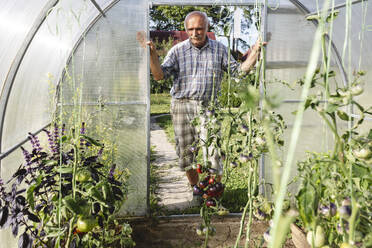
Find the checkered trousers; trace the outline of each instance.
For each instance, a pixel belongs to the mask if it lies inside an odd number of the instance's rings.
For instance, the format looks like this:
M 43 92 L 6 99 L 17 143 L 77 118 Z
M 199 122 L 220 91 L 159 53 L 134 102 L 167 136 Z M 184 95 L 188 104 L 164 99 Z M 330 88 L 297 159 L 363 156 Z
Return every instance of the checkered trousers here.
M 206 116 L 200 115 L 201 110 L 204 106 L 202 101 L 197 100 L 183 99 L 174 99 L 173 97 L 171 104 L 171 113 L 175 136 L 176 147 L 176 151 L 179 158 L 179 165 L 181 169 L 186 170 L 190 169 L 192 164 L 195 162 L 195 158 L 196 152 L 192 152 L 191 148 L 195 143 L 199 141 L 199 137 L 204 140 L 207 136 L 207 131 L 204 127 L 207 120 Z M 222 174 L 223 170 L 218 153 L 211 150 L 215 148 L 210 147 L 208 150 L 208 154 L 212 154 L 214 155 L 208 158 L 211 163 L 213 168 L 217 169 L 219 174 Z M 193 127 L 192 122 L 196 117 L 200 117 L 201 126 L 199 131 L 194 125 Z M 206 148 L 203 147 L 203 156 L 205 160 L 207 152 Z

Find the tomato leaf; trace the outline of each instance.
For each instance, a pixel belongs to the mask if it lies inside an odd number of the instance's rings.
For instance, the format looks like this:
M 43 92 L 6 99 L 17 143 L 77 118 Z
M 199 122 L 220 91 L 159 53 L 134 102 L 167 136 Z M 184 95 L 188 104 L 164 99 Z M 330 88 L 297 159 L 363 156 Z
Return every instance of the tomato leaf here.
M 34 193 L 35 189 L 40 185 L 42 180 L 43 174 L 40 174 L 36 179 L 36 180 L 35 184 L 31 185 L 28 189 L 26 194 L 26 198 L 28 202 L 29 203 L 32 210 L 34 210 L 35 206 Z
M 338 105 L 332 104 L 328 104 L 326 110 L 324 110 L 328 113 L 332 113 L 334 112 L 338 109 Z
M 336 11 L 334 11 L 329 14 L 326 18 L 326 22 L 328 23 L 332 21 L 338 16 L 339 12 L 338 10 Z
M 89 193 L 92 198 L 96 200 L 102 205 L 106 207 L 108 207 L 108 206 L 103 196 L 96 187 L 90 189 Z
M 87 215 L 89 210 L 89 205 L 88 205 L 86 200 L 79 198 L 73 199 L 71 195 L 69 195 L 62 200 L 64 205 L 71 211 L 77 215 Z
M 349 116 L 346 112 L 339 110 L 337 110 L 337 114 L 341 120 L 347 121 L 352 120 L 353 120 L 353 118 Z
M 304 222 L 306 226 L 309 226 L 312 222 L 315 215 L 315 212 L 317 208 L 318 204 L 317 196 L 316 191 L 314 187 L 311 183 L 307 182 L 305 187 L 299 192 L 298 197 L 299 210 L 300 216 Z

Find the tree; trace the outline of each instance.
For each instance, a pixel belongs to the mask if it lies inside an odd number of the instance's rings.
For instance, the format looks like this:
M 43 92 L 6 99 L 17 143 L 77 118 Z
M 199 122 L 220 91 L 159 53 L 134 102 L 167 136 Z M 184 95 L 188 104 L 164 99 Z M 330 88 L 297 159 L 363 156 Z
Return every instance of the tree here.
M 198 10 L 206 13 L 210 20 L 211 25 L 210 30 L 213 31 L 219 26 L 223 25 L 230 17 L 230 12 L 228 8 L 223 6 L 199 7 L 189 6 L 155 6 L 150 9 L 150 14 L 152 21 L 150 24 L 150 29 L 155 30 L 161 30 L 170 31 L 177 30 L 184 31 L 184 20 L 187 14 L 192 11 Z

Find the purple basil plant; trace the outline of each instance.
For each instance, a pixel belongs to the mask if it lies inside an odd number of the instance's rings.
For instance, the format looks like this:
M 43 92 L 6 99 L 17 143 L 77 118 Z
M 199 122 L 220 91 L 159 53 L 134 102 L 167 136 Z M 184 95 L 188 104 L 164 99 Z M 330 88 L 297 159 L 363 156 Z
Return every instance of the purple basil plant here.
M 8 180 L 0 179 L 0 229 L 11 228 L 12 234 L 16 237 L 22 229 L 23 233 L 19 236 L 18 247 L 54 247 L 57 242 L 71 243 L 69 247 L 79 247 L 84 245 L 80 236 L 76 236 L 68 223 L 71 219 L 75 220 L 78 216 L 92 216 L 98 220 L 98 224 L 102 229 L 108 220 L 108 216 L 118 210 L 120 206 L 119 202 L 123 202 L 125 190 L 124 185 L 115 175 L 116 164 L 105 166 L 101 159 L 104 147 L 96 140 L 86 136 L 85 122 L 81 126 L 79 142 L 83 144 L 85 148 L 92 147 L 89 151 L 74 150 L 73 146 L 67 144 L 75 139 L 66 137 L 65 125 L 59 126 L 55 124 L 52 132 L 48 130 L 43 130 L 48 138 L 48 146 L 43 149 L 37 136 L 29 133 L 29 139 L 32 147 L 30 151 L 23 147 L 21 148 L 25 161 Z M 59 227 L 63 229 L 62 237 L 48 235 L 51 230 L 46 225 Z M 84 171 L 90 179 L 85 182 L 79 181 L 77 175 Z M 60 223 L 56 222 L 54 217 L 63 209 L 64 213 L 61 217 Z M 102 192 L 103 187 L 106 191 Z

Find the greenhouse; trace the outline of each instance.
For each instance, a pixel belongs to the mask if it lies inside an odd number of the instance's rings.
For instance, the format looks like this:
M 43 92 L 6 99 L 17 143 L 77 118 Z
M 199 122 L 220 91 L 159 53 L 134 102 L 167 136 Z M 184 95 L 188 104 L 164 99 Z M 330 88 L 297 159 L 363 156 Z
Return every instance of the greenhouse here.
M 0 192 L 0 248 L 25 247 L 309 247 L 372 247 L 372 100 L 372 8 L 366 0 L 83 0 L 1 0 L 0 5 Z M 153 39 L 161 62 L 175 43 L 171 39 L 160 42 L 165 33 L 182 44 L 188 41 L 186 15 L 194 10 L 206 12 L 210 26 L 207 41 L 217 40 L 226 47 L 228 65 L 218 86 L 213 80 L 212 99 L 195 120 L 196 130 L 201 126 L 208 133 L 192 146 L 192 164 L 187 168 L 197 172 L 198 182 L 194 185 L 187 181 L 184 171 L 179 168 L 172 122 L 170 104 L 174 88 L 172 79 L 154 81 L 151 47 L 144 43 Z M 231 58 L 242 64 L 250 58 L 257 47 L 259 57 L 247 73 L 230 71 Z M 219 175 L 208 159 L 216 153 L 224 167 Z M 201 199 L 200 205 L 188 207 L 195 195 Z M 160 234 L 164 220 L 169 229 Z M 205 124 L 200 116 L 207 118 Z

